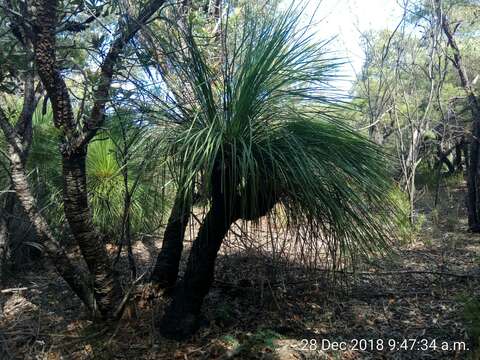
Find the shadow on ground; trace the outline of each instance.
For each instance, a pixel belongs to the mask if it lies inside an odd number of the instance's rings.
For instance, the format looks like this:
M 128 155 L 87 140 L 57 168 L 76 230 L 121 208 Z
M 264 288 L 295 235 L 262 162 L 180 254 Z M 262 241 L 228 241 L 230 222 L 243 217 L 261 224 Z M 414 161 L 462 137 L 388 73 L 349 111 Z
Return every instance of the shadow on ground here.
M 219 257 L 215 284 L 203 305 L 208 323 L 189 341 L 180 343 L 160 338 L 154 324 L 169 300 L 165 297 L 149 298 L 139 289 L 134 301 L 121 321 L 108 327 L 92 323 L 85 314 L 79 302 L 60 279 L 51 270 L 39 267 L 9 280 L 8 288 L 26 288 L 8 291 L 0 295 L 2 310 L 0 321 L 0 359 L 10 359 L 262 359 L 465 359 L 471 351 L 462 350 L 462 341 L 467 348 L 474 348 L 467 334 L 462 313 L 462 299 L 466 296 L 478 296 L 480 279 L 478 264 L 480 252 L 480 237 L 466 232 L 463 215 L 452 204 L 457 204 L 462 193 L 458 192 L 444 202 L 432 221 L 431 208 L 420 237 L 413 243 L 403 246 L 394 257 L 366 264 L 356 274 L 344 273 L 334 280 L 324 271 L 307 271 L 297 264 L 272 263 L 268 255 L 229 254 Z M 147 239 L 136 247 L 140 270 L 147 269 L 154 259 L 159 245 Z M 332 350 L 333 343 L 343 341 L 348 345 L 347 351 Z M 413 349 L 402 347 L 403 339 L 417 339 Z M 423 340 L 428 340 L 429 349 L 422 349 Z M 456 222 L 451 221 L 451 211 L 456 211 Z M 441 344 L 448 344 L 449 350 L 438 349 Z M 325 351 L 321 349 L 322 343 L 331 347 Z M 438 348 L 433 349 L 433 340 Z

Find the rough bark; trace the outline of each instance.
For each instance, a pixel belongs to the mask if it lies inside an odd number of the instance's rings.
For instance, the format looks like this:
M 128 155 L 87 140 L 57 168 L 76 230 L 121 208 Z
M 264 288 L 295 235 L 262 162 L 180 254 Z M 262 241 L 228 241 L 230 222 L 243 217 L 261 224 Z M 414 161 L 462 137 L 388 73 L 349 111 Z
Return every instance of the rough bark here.
M 21 139 L 14 129 L 8 122 L 2 111 L 0 109 L 0 126 L 8 143 L 7 148 L 7 152 L 10 168 L 11 184 L 18 200 L 42 244 L 46 256 L 54 266 L 59 274 L 92 312 L 96 313 L 96 305 L 92 290 L 89 286 L 87 281 L 83 277 L 83 271 L 74 265 L 68 257 L 65 251 L 53 235 L 46 220 L 41 214 L 36 203 L 36 201 L 30 190 L 25 170 L 23 155 L 24 151 Z
M 24 77 L 24 90 L 22 110 L 14 128 L 11 131 L 15 133 L 21 145 L 19 154 L 23 167 L 27 160 L 31 147 L 33 131 L 32 126 L 32 117 L 38 102 L 41 91 L 40 85 L 35 88 L 35 79 L 32 58 L 33 46 L 30 40 L 24 36 L 23 46 L 25 53 L 25 60 L 29 65 Z M 0 268 L 2 268 L 2 274 L 11 264 L 11 248 L 16 246 L 12 242 L 14 239 L 15 226 L 19 223 L 12 221 L 16 207 L 17 199 L 14 192 L 10 192 L 5 195 L 4 207 L 0 211 Z M 21 221 L 28 222 L 28 219 L 24 219 L 24 215 L 21 213 Z M 23 236 L 16 236 L 18 240 L 23 241 Z M 8 121 L 2 113 L 3 117 L 1 121 L 6 122 Z
M 121 297 L 121 291 L 119 283 L 112 268 L 110 260 L 101 237 L 94 227 L 92 215 L 88 203 L 88 196 L 86 180 L 86 151 L 81 153 L 63 157 L 63 186 L 64 192 L 63 196 L 65 213 L 71 230 L 75 237 L 89 270 L 93 277 L 95 294 L 100 312 L 105 316 L 109 316 L 114 313 Z
M 119 283 L 112 268 L 108 255 L 99 235 L 95 230 L 89 206 L 86 185 L 86 174 L 85 161 L 89 142 L 95 135 L 104 120 L 105 107 L 108 99 L 115 68 L 120 60 L 120 56 L 126 44 L 135 34 L 163 4 L 165 0 L 153 0 L 145 5 L 137 18 L 127 17 L 119 23 L 119 36 L 113 40 L 112 44 L 100 68 L 99 82 L 94 93 L 94 102 L 90 116 L 84 125 L 77 123 L 74 117 L 67 87 L 57 66 L 55 52 L 56 43 L 55 38 L 56 30 L 57 0 L 41 0 L 39 6 L 37 17 L 37 37 L 35 43 L 35 56 L 39 74 L 46 89 L 52 104 L 55 126 L 62 130 L 63 136 L 61 148 L 63 169 L 64 185 L 63 193 L 65 213 L 72 232 L 79 245 L 88 267 L 93 276 L 96 298 L 101 312 L 108 317 L 116 313 L 115 308 L 121 296 Z
M 39 238 L 43 239 L 42 243 L 47 256 L 63 279 L 67 282 L 72 289 L 87 306 L 92 312 L 96 311 L 95 301 L 93 297 L 93 293 L 87 283 L 82 277 L 83 271 L 73 265 L 65 252 L 53 235 L 46 221 L 39 211 L 34 198 L 29 189 L 28 182 L 20 156 L 10 149 L 10 155 L 12 183 L 18 199 Z
M 150 278 L 151 282 L 163 289 L 170 288 L 174 286 L 177 279 L 179 269 L 179 265 L 183 248 L 183 242 L 186 229 L 190 215 L 190 205 L 189 200 L 186 200 L 182 193 L 178 191 L 173 205 L 163 237 L 162 247 L 157 259 Z
M 37 17 L 38 34 L 35 44 L 35 56 L 39 74 L 52 104 L 55 126 L 62 130 L 63 136 L 61 148 L 63 171 L 63 197 L 65 214 L 72 232 L 81 250 L 82 254 L 93 277 L 95 294 L 99 309 L 104 316 L 108 316 L 115 311 L 115 307 L 120 298 L 120 285 L 113 272 L 110 263 L 105 247 L 95 230 L 88 202 L 86 183 L 86 170 L 85 165 L 87 146 L 79 146 L 82 135 L 77 128 L 67 87 L 56 64 L 55 43 L 56 10 L 57 2 L 53 0 L 42 0 Z

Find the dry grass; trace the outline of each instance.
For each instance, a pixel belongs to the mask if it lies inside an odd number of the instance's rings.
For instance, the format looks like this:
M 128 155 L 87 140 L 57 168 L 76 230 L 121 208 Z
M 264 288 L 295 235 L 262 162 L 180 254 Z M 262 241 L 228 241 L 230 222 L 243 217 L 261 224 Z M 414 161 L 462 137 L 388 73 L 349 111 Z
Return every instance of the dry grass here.
M 140 287 L 131 306 L 120 323 L 108 326 L 93 324 L 79 308 L 80 304 L 51 270 L 39 268 L 11 279 L 8 287 L 24 287 L 28 289 L 1 294 L 2 314 L 0 321 L 0 358 L 7 359 L 251 359 L 464 359 L 469 352 L 421 351 L 327 351 L 300 351 L 301 339 L 331 340 L 423 338 L 445 341 L 465 341 L 468 347 L 474 347 L 466 334 L 459 297 L 463 294 L 479 296 L 480 275 L 478 264 L 480 253 L 480 236 L 466 232 L 465 216 L 459 207 L 464 190 L 460 189 L 445 196 L 437 211 L 424 207 L 427 220 L 415 243 L 402 247 L 397 256 L 367 264 L 356 274 L 345 273 L 341 278 L 343 286 L 332 292 L 332 279 L 323 272 L 304 271 L 301 266 L 271 260 L 268 256 L 252 249 L 246 253 L 225 248 L 218 262 L 216 283 L 206 300 L 205 313 L 209 323 L 191 341 L 179 343 L 158 337 L 154 320 L 166 304 L 166 298 L 149 299 L 147 289 Z M 159 244 L 148 240 L 135 244 L 134 250 L 141 269 L 147 269 Z

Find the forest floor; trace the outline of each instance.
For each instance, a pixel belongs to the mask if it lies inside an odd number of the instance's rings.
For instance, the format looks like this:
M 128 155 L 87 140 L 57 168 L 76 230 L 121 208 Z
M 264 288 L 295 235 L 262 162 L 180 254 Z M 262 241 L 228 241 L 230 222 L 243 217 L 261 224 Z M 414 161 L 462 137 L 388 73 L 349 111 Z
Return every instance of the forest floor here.
M 267 277 L 259 283 L 257 274 L 269 272 L 267 263 L 258 257 L 227 257 L 219 259 L 216 284 L 207 297 L 204 307 L 209 324 L 189 341 L 180 343 L 164 339 L 157 334 L 154 320 L 163 309 L 167 300 L 161 297 L 153 301 L 138 294 L 135 304 L 119 323 L 109 327 L 93 324 L 79 308 L 79 302 L 53 271 L 40 267 L 12 278 L 7 288 L 0 295 L 0 359 L 253 359 L 458 359 L 475 358 L 471 334 L 480 334 L 480 311 L 466 315 L 465 306 L 473 308 L 471 298 L 480 296 L 480 237 L 467 232 L 463 209 L 464 186 L 457 186 L 454 191 L 442 186 L 438 210 L 432 210 L 432 199 L 426 195 L 422 201 L 425 205 L 419 212 L 425 220 L 421 230 L 413 241 L 400 247 L 396 256 L 366 264 L 356 275 L 344 274 L 341 287 L 334 292 L 328 278 L 321 272 L 307 275 L 298 268 L 283 274 L 273 281 Z M 147 266 L 152 260 L 153 249 L 159 244 L 136 243 L 135 253 Z M 346 342 L 347 350 L 333 350 L 334 342 Z M 467 333 L 469 322 L 471 331 Z

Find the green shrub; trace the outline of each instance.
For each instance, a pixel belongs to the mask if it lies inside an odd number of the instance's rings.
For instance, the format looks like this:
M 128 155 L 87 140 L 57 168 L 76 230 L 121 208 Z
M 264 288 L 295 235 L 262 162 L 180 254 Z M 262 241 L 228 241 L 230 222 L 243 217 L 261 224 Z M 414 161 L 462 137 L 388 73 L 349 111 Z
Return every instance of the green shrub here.
M 398 236 L 402 243 L 409 243 L 415 240 L 416 236 L 421 229 L 425 221 L 425 216 L 421 214 L 415 217 L 413 225 L 409 216 L 411 211 L 410 207 L 410 203 L 408 197 L 399 187 L 396 187 L 391 191 L 390 196 L 397 205 L 398 211 L 396 221 Z

